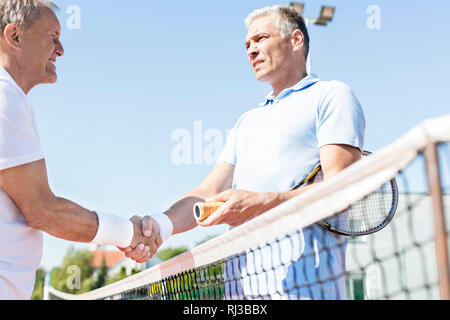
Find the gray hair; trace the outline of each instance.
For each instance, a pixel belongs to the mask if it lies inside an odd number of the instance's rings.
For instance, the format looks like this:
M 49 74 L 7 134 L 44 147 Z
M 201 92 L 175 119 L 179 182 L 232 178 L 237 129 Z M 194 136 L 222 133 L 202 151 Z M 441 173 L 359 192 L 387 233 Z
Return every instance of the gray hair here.
M 281 36 L 284 39 L 291 35 L 297 29 L 301 31 L 304 37 L 304 44 L 305 60 L 307 56 L 309 51 L 309 40 L 310 42 L 308 31 L 303 17 L 297 10 L 289 6 L 276 5 L 272 6 L 269 6 L 257 9 L 250 13 L 245 20 L 246 27 L 249 28 L 251 23 L 257 18 L 268 16 L 272 16 L 275 22 L 275 26 L 280 30 Z
M 27 0 L 0 0 L 0 32 L 2 33 L 8 24 L 13 24 L 17 26 L 26 30 L 32 25 L 34 21 L 38 19 L 42 13 L 42 6 L 45 6 L 53 10 L 59 9 L 53 1 Z

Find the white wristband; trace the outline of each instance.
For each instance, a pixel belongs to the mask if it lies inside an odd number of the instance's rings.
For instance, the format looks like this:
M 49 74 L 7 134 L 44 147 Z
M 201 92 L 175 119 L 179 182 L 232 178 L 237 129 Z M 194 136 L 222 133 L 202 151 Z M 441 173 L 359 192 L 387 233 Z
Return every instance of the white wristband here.
M 158 223 L 160 231 L 160 235 L 163 241 L 165 241 L 172 235 L 173 231 L 173 224 L 168 216 L 162 213 L 155 213 L 151 215 L 151 218 L 155 220 Z
M 134 228 L 133 224 L 130 220 L 112 215 L 98 212 L 96 212 L 98 219 L 98 227 L 96 235 L 90 243 L 92 244 L 105 245 L 113 245 L 121 248 L 125 248 L 131 245 L 134 234 Z

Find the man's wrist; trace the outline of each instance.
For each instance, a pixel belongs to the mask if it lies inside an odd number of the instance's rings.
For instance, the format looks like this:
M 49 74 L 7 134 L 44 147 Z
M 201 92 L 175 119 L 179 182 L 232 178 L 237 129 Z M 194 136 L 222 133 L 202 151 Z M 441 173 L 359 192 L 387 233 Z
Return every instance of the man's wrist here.
M 125 248 L 129 246 L 132 242 L 134 235 L 134 228 L 133 224 L 130 220 L 109 214 L 98 212 L 94 212 L 97 216 L 98 222 L 98 226 L 96 234 L 94 238 L 90 243 L 92 244 L 105 245 L 113 245 L 121 248 Z
M 166 214 L 162 213 L 155 213 L 151 215 L 151 218 L 156 221 L 159 227 L 160 232 L 159 233 L 161 237 L 162 241 L 165 241 L 172 235 L 173 231 L 173 224 L 169 217 Z
M 286 201 L 289 200 L 291 195 L 285 192 L 278 193 L 272 192 L 266 193 L 266 195 L 270 200 L 269 201 L 271 207 L 273 207 L 277 206 Z

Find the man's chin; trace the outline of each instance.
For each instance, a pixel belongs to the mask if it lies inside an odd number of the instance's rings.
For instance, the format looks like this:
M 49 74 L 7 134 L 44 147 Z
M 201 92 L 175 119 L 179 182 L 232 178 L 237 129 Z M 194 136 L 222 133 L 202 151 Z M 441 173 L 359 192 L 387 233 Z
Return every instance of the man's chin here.
M 58 78 L 58 77 L 56 73 L 52 73 L 48 75 L 47 76 L 41 83 L 44 84 L 52 84 L 57 82 Z
M 263 72 L 256 72 L 255 75 L 257 80 L 259 81 L 266 82 L 267 80 L 267 73 Z

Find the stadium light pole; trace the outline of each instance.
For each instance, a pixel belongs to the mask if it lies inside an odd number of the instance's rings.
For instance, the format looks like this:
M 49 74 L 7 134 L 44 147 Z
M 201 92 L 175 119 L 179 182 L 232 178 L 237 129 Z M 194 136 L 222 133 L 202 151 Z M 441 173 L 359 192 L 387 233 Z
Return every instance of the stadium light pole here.
M 304 7 L 304 3 L 291 2 L 290 5 L 300 13 L 304 18 L 306 26 L 309 32 L 311 24 L 322 26 L 327 26 L 333 19 L 335 11 L 335 7 L 327 6 L 322 6 L 321 11 L 319 17 L 307 17 L 303 16 Z M 311 64 L 311 49 L 309 49 L 306 65 L 306 70 L 307 74 L 310 74 L 312 69 Z

